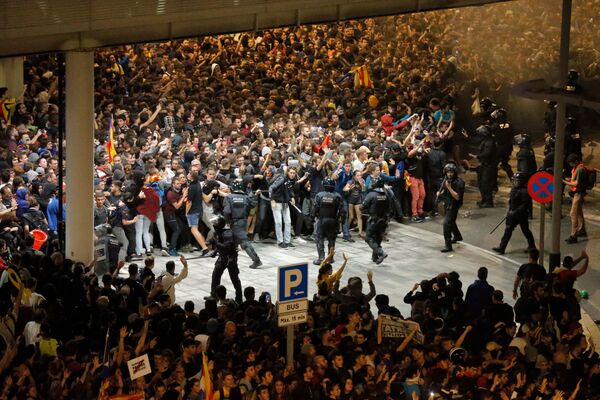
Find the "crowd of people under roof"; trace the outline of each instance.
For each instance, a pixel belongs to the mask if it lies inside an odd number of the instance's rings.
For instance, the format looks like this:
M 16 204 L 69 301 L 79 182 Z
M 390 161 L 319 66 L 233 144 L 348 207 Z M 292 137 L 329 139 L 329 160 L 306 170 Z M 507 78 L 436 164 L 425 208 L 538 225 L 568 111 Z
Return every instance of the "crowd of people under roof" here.
M 562 267 L 549 274 L 537 264 L 539 253 L 530 248 L 530 259 L 516 274 L 513 308 L 488 282 L 488 270 L 482 267 L 464 292 L 459 274 L 450 271 L 419 283 L 403 298 L 412 311 L 403 317 L 385 294 L 376 295 L 375 275 L 345 277 L 343 266 L 335 272 L 330 257 L 319 260 L 318 293 L 310 304 L 308 322 L 298 327 L 296 365 L 286 368 L 283 330 L 277 329 L 270 295 L 250 286 L 230 299 L 225 287 L 218 285 L 199 311 L 192 301 L 177 305 L 175 285 L 189 274 L 185 255 L 195 250 L 208 257 L 215 249 L 214 216 L 221 215 L 232 184 L 241 181 L 256 204 L 247 217 L 247 240 L 274 240 L 283 249 L 300 239 L 316 240 L 312 205 L 325 179 L 331 177 L 348 213 L 342 225 L 342 241 L 362 241 L 364 230 L 361 204 L 373 181 L 384 180 L 397 198 L 392 216 L 417 223 L 436 214 L 436 186 L 448 161 L 454 161 L 459 172 L 469 167 L 466 145 L 472 124 L 473 82 L 482 82 L 482 63 L 473 46 L 448 39 L 463 37 L 452 29 L 477 15 L 477 23 L 502 18 L 491 8 L 429 13 L 251 33 L 102 50 L 96 53 L 96 184 L 94 217 L 99 241 L 111 231 L 119 240 L 118 252 L 108 271 L 65 258 L 58 250 L 58 122 L 56 61 L 46 56 L 31 56 L 26 62 L 26 82 L 22 103 L 2 95 L 0 170 L 0 253 L 2 257 L 0 347 L 1 399 L 74 399 L 138 393 L 154 399 L 208 399 L 204 372 L 211 378 L 216 398 L 274 399 L 597 398 L 598 394 L 598 359 L 593 345 L 583 334 L 575 280 L 588 270 L 588 255 L 564 259 Z M 413 320 L 420 326 L 402 339 L 379 338 L 376 331 L 380 314 Z M 153 373 L 131 381 L 126 361 L 148 353 Z M 553 59 L 545 43 L 519 53 Z M 504 92 L 482 83 L 479 95 L 501 100 Z M 49 238 L 40 250 L 34 249 L 32 230 L 43 230 Z M 153 252 L 171 256 L 162 273 L 155 270 Z M 372 81 L 356 81 L 349 72 L 365 65 Z M 273 198 L 273 182 L 285 181 L 284 202 Z M 502 40 L 495 43 L 490 21 L 483 31 L 490 43 L 503 48 Z M 591 57 L 576 57 L 591 66 L 580 71 L 594 77 Z M 112 126 L 114 155 L 105 146 Z M 530 22 L 521 15 L 515 17 L 522 25 Z M 551 20 L 554 13 L 539 16 Z

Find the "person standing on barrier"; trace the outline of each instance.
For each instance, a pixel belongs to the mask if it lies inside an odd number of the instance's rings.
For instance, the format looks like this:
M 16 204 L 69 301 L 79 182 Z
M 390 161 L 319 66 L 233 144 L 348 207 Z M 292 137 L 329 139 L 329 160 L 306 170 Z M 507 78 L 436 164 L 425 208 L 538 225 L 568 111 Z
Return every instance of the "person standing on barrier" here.
M 215 230 L 215 234 L 214 238 L 216 250 L 218 257 L 215 263 L 211 281 L 211 296 L 216 297 L 215 292 L 216 288 L 221 284 L 221 278 L 225 270 L 227 270 L 236 293 L 235 299 L 238 304 L 242 303 L 242 286 L 239 277 L 237 245 L 234 235 L 231 229 L 226 228 L 226 222 L 224 217 L 220 216 L 212 224 Z
M 443 230 L 445 246 L 440 252 L 449 252 L 453 251 L 452 244 L 463 240 L 461 233 L 458 228 L 456 221 L 460 207 L 462 206 L 465 188 L 465 184 L 463 180 L 457 176 L 457 166 L 453 163 L 447 163 L 444 168 L 444 179 L 442 187 L 437 193 L 438 199 L 443 199 L 445 212 L 443 223 Z
M 526 238 L 528 243 L 528 250 L 535 249 L 536 247 L 534 238 L 529 226 L 528 214 L 531 207 L 532 201 L 526 187 L 527 182 L 525 174 L 518 172 L 513 176 L 513 188 L 511 189 L 509 201 L 509 209 L 506 218 L 506 225 L 504 234 L 499 245 L 492 250 L 500 254 L 504 254 L 509 241 L 515 228 L 520 225 L 521 230 Z
M 328 243 L 329 253 L 335 249 L 335 243 L 337 234 L 338 222 L 340 218 L 345 219 L 345 212 L 343 206 L 343 200 L 340 194 L 335 191 L 335 183 L 332 179 L 327 177 L 323 181 L 323 185 L 324 191 L 319 192 L 316 196 L 313 208 L 313 219 L 317 218 L 316 227 L 316 242 L 318 254 L 318 258 L 313 261 L 314 265 L 320 265 L 325 257 L 324 240 L 327 239 Z
M 372 260 L 377 264 L 381 264 L 388 255 L 382 249 L 381 244 L 384 234 L 387 228 L 389 216 L 392 211 L 393 201 L 389 196 L 384 188 L 384 183 L 380 178 L 376 178 L 371 186 L 372 191 L 367 194 L 362 206 L 363 212 L 368 213 L 369 217 L 366 230 L 365 240 L 372 250 Z
M 249 212 L 256 206 L 256 200 L 248 196 L 245 191 L 245 187 L 242 181 L 236 181 L 231 185 L 232 193 L 224 199 L 224 206 L 223 213 L 225 218 L 230 224 L 231 230 L 236 243 L 240 245 L 246 252 L 253 262 L 249 267 L 254 270 L 263 264 L 250 242 L 246 232 L 246 223 Z

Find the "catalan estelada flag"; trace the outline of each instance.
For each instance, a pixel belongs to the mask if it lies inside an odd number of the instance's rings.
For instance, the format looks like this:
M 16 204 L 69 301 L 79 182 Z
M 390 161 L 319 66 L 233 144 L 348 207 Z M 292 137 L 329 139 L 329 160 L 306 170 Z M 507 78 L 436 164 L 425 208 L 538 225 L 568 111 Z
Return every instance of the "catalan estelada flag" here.
M 106 150 L 108 154 L 110 164 L 114 164 L 114 157 L 117 153 L 115 148 L 114 135 L 114 123 L 112 115 L 111 114 L 109 125 L 109 129 L 107 137 L 106 146 Z
M 373 88 L 373 83 L 370 77 L 367 66 L 363 65 L 364 66 L 354 67 L 352 71 L 354 74 L 354 86 L 357 90 L 360 86 L 364 87 Z
M 208 358 L 205 352 L 202 352 L 202 363 L 203 361 L 202 370 L 202 391 L 204 394 L 203 400 L 213 400 L 214 396 L 214 389 L 212 383 L 208 366 Z

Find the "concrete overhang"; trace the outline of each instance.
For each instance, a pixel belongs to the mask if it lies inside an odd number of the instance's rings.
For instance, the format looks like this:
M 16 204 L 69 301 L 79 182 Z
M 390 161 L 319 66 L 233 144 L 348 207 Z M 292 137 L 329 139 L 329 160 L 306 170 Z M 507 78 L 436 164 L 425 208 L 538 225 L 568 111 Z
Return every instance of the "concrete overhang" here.
M 0 57 L 59 51 L 92 49 L 100 47 L 248 31 L 287 26 L 301 25 L 424 11 L 481 5 L 509 0 L 19 0 L 0 0 Z

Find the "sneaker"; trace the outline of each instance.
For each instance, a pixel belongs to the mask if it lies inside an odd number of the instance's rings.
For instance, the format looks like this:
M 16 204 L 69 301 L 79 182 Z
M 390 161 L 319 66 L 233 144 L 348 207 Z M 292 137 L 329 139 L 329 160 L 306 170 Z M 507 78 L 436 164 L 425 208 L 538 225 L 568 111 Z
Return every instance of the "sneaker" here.
M 424 220 L 417 216 L 413 216 L 411 220 L 412 222 L 419 223 L 424 222 Z
M 440 252 L 445 253 L 449 252 L 453 252 L 453 248 L 451 246 L 448 246 L 444 247 L 444 248 L 440 250 Z
M 458 242 L 463 241 L 463 238 L 462 237 L 459 237 L 452 239 L 452 243 L 454 244 Z
M 148 250 L 147 250 L 145 254 L 147 257 L 152 256 L 153 254 L 153 253 L 152 249 Z
M 295 248 L 296 246 L 290 242 L 289 243 L 285 243 L 286 247 L 289 248 Z
M 313 262 L 314 265 L 321 265 L 321 264 L 323 260 L 321 259 L 315 259 Z
M 564 241 L 568 244 L 574 244 L 578 242 L 577 237 L 575 236 L 570 236 Z
M 350 236 L 348 237 L 343 238 L 343 241 L 346 242 L 353 243 L 356 241 L 351 237 Z
M 170 255 L 169 251 L 165 248 L 161 248 L 161 255 L 167 257 L 165 256 L 169 256 Z
M 259 261 L 256 261 L 252 263 L 249 267 L 251 269 L 256 269 L 262 265 L 262 263 L 259 259 Z
M 176 249 L 172 249 L 168 250 L 168 256 L 175 257 L 179 255 Z
M 282 248 L 283 249 L 284 249 L 288 246 L 283 242 L 279 242 L 281 243 L 278 243 L 278 247 Z
M 384 260 L 384 259 L 388 257 L 388 254 L 384 252 L 377 258 L 378 259 L 374 262 L 378 265 L 381 264 Z
M 582 230 L 577 231 L 575 236 L 578 237 L 587 237 L 587 233 L 585 229 L 580 229 Z
M 307 241 L 314 242 L 315 239 L 314 239 L 313 235 L 309 235 L 307 236 L 306 236 L 303 238 Z
M 505 250 L 498 246 L 499 247 L 495 247 L 491 249 L 499 254 L 505 254 Z

